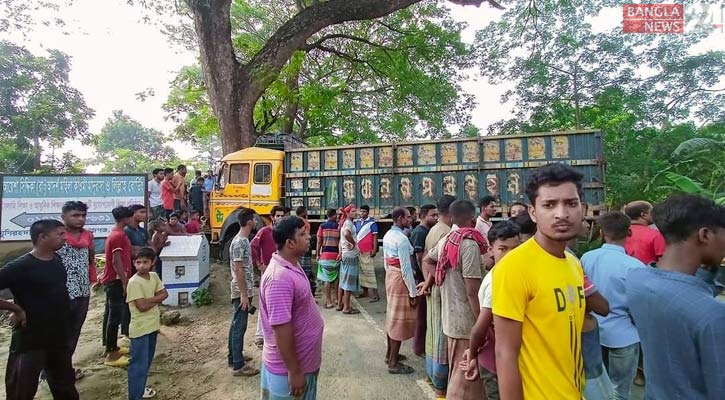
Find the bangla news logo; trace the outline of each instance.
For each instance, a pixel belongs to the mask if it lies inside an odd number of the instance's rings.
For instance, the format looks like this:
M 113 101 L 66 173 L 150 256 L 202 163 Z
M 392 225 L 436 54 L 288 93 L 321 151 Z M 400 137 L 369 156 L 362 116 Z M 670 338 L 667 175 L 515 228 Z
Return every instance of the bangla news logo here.
M 622 9 L 623 15 L 623 33 L 675 34 L 688 33 L 705 30 L 713 30 L 724 33 L 724 26 L 725 4 L 688 4 L 686 10 L 684 4 L 653 3 L 651 4 L 624 4 Z

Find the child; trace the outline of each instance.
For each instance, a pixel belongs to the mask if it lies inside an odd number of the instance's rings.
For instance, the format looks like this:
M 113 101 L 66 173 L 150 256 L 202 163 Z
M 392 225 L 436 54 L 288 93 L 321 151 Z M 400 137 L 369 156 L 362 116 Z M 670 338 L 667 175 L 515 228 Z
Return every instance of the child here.
M 186 232 L 189 234 L 197 234 L 201 233 L 200 212 L 196 210 L 192 210 L 190 213 L 191 220 L 185 225 Z
M 189 221 L 189 215 L 188 211 L 184 210 L 180 210 L 182 211 L 178 211 L 179 219 L 179 221 L 182 225 L 186 226 L 186 225 Z
M 131 339 L 131 358 L 128 370 L 128 400 L 138 400 L 154 397 L 156 393 L 153 389 L 146 387 L 147 375 L 154 356 L 158 332 L 160 328 L 160 310 L 158 305 L 167 298 L 168 294 L 157 274 L 150 271 L 156 257 L 153 249 L 146 247 L 139 250 L 135 262 L 137 273 L 128 280 L 126 300 L 131 312 L 131 319 L 129 335 Z
M 492 323 L 493 319 L 492 306 L 492 284 L 493 266 L 483 279 L 478 295 L 481 310 L 471 333 L 469 349 L 459 367 L 465 371 L 467 380 L 477 380 L 480 372 L 483 378 L 489 398 L 498 398 L 498 386 L 495 379 L 495 359 L 493 350 L 493 336 Z M 491 228 L 487 238 L 491 246 L 491 253 L 493 257 L 493 265 L 497 264 L 505 254 L 521 244 L 519 225 L 511 221 L 503 221 Z
M 183 236 L 188 235 L 185 226 L 181 223 L 180 218 L 180 214 L 175 212 L 169 216 L 169 220 L 167 226 L 166 233 L 170 236 Z

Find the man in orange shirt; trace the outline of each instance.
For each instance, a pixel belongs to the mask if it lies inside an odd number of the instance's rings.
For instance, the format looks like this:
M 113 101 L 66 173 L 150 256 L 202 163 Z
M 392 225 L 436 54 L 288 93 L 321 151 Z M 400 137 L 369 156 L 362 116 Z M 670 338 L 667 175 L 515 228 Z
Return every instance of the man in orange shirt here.
M 646 265 L 657 262 L 664 253 L 666 247 L 664 238 L 657 229 L 650 227 L 653 223 L 652 211 L 653 207 L 651 204 L 645 201 L 635 201 L 626 205 L 624 212 L 631 220 L 631 224 L 630 228 L 632 233 L 626 240 L 625 245 L 625 249 L 627 254 L 638 259 Z
M 187 169 L 185 165 L 179 165 L 177 168 L 177 172 L 174 176 L 172 180 L 172 184 L 174 189 L 174 211 L 184 210 L 187 206 L 187 200 L 188 196 L 187 185 L 185 177 L 187 173 Z
M 174 189 L 172 181 L 173 177 L 173 168 L 164 168 L 164 179 L 160 185 L 162 204 L 164 211 L 164 218 L 169 219 L 170 214 L 174 212 Z

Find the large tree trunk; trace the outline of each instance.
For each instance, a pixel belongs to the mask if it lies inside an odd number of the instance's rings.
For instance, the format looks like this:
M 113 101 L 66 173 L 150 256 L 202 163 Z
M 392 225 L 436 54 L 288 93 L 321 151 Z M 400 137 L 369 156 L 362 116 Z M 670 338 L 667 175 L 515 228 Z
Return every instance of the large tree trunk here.
M 326 27 L 349 21 L 376 19 L 404 8 L 423 0 L 332 0 L 317 2 L 301 11 L 277 30 L 267 41 L 261 50 L 246 64 L 240 67 L 234 53 L 231 35 L 230 14 L 231 0 L 187 0 L 194 17 L 195 28 L 199 41 L 203 69 L 211 103 L 220 124 L 224 154 L 252 145 L 256 135 L 253 118 L 255 105 L 268 86 L 276 79 L 281 69 L 288 61 L 295 51 L 303 49 L 308 38 Z M 455 3 L 480 5 L 483 0 L 450 0 Z
M 243 89 L 240 72 L 240 65 L 235 55 L 231 37 L 230 10 L 231 0 L 188 0 L 189 6 L 193 13 L 195 30 L 200 44 L 200 55 L 203 74 L 211 105 L 220 125 L 223 154 L 227 154 L 252 145 L 254 141 L 252 135 L 240 135 L 244 131 L 253 132 L 253 126 L 243 129 L 242 124 L 245 120 L 251 121 L 252 114 L 246 115 L 242 118 L 240 114 L 243 95 Z

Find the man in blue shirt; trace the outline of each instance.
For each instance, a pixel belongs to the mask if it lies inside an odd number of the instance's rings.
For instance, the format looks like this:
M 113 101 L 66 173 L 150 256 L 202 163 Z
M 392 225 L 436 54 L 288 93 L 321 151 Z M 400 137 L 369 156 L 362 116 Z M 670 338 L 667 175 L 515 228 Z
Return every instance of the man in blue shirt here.
M 632 322 L 626 297 L 625 284 L 627 274 L 630 270 L 646 267 L 642 262 L 626 254 L 624 244 L 627 238 L 631 234 L 629 217 L 620 212 L 608 212 L 599 217 L 597 221 L 601 228 L 601 235 L 605 243 L 601 248 L 587 252 L 581 260 L 586 275 L 608 301 L 611 312 L 605 317 L 597 315 L 600 340 L 605 354 L 604 361 L 614 388 L 613 398 L 617 400 L 629 400 L 632 383 L 637 371 L 640 339 L 636 328 Z
M 654 219 L 667 244 L 667 249 L 655 268 L 638 268 L 629 272 L 625 285 L 628 303 L 635 323 L 638 329 L 645 361 L 646 399 L 668 399 L 709 400 L 722 399 L 725 388 L 725 341 L 722 336 L 725 325 L 725 305 L 714 299 L 712 290 L 702 279 L 695 276 L 697 270 L 701 265 L 710 266 L 719 265 L 725 254 L 725 207 L 717 205 L 710 199 L 694 195 L 674 195 L 654 208 Z

